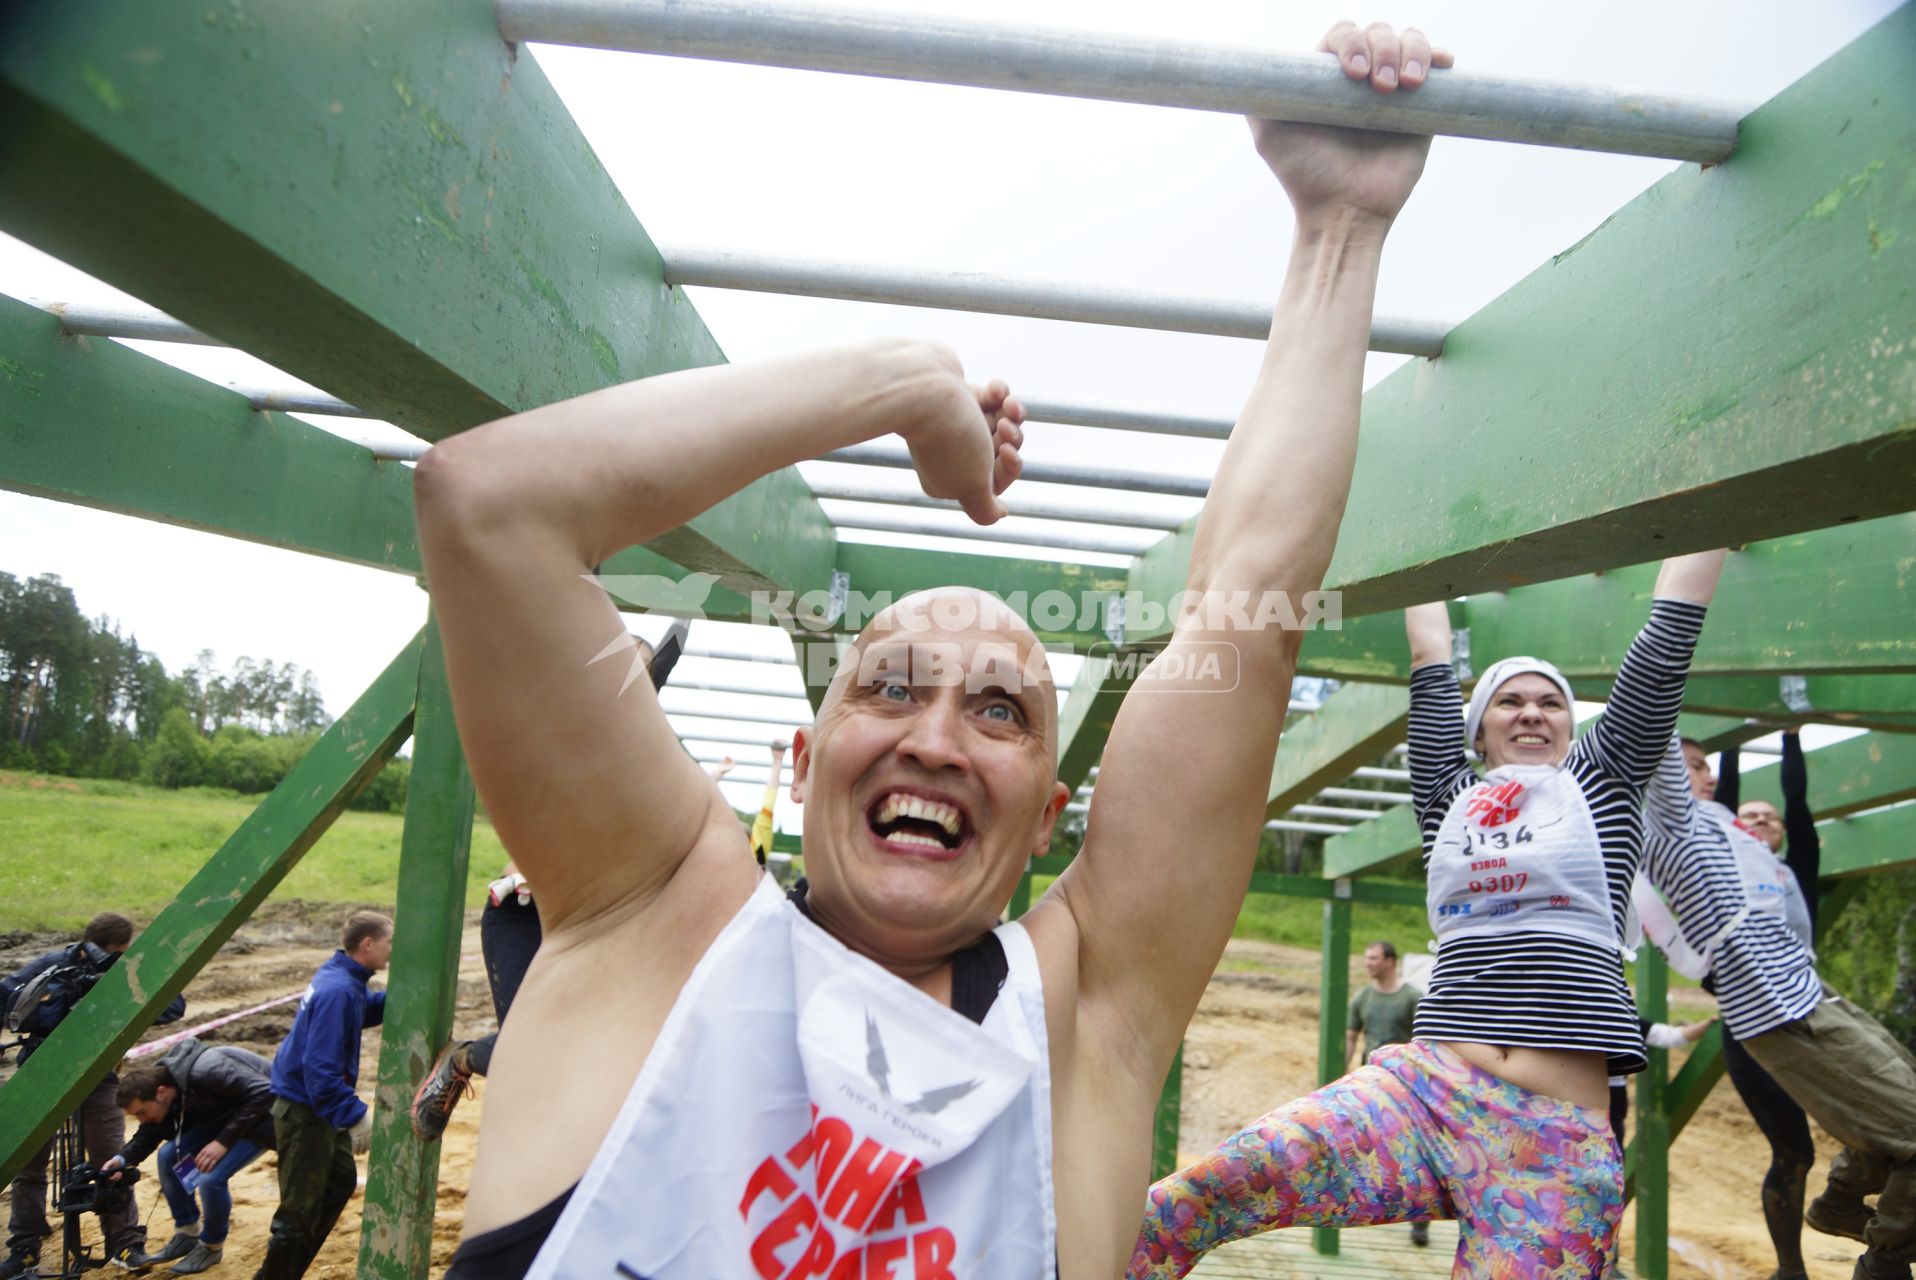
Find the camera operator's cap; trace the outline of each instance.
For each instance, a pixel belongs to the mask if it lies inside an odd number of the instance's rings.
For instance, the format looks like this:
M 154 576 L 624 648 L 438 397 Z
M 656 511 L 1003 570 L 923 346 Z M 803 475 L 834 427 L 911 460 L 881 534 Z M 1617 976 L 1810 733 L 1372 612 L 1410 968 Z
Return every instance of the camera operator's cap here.
M 1484 713 L 1497 688 L 1511 679 L 1523 674 L 1539 674 L 1552 681 L 1562 693 L 1567 705 L 1573 705 L 1575 700 L 1567 680 L 1553 664 L 1538 658 L 1527 656 L 1517 656 L 1497 661 L 1486 671 L 1473 690 L 1466 717 L 1466 746 L 1473 756 L 1481 757 L 1475 746 Z

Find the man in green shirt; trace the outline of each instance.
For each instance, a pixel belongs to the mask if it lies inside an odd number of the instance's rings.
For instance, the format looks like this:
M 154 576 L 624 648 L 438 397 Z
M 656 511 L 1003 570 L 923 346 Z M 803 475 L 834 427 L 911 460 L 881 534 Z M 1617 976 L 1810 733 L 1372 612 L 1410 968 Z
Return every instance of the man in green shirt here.
M 1406 1043 L 1411 1039 L 1414 1016 L 1423 993 L 1420 989 L 1404 982 L 1399 971 L 1399 958 L 1394 943 L 1376 940 L 1365 948 L 1364 961 L 1371 984 L 1357 993 L 1350 1006 L 1346 1046 L 1346 1070 L 1352 1069 L 1356 1064 L 1353 1060 L 1361 1028 L 1364 1041 L 1364 1060 L 1384 1045 Z

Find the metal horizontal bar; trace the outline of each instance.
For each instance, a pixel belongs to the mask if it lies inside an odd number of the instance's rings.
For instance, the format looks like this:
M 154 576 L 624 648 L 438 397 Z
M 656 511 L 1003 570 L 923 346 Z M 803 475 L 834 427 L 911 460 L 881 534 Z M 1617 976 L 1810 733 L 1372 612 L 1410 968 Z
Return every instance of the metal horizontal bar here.
M 715 660 L 772 664 L 786 666 L 798 666 L 796 658 L 791 655 L 762 654 L 707 646 L 685 648 L 683 656 Z
M 1214 418 L 1133 410 L 1116 407 L 1052 401 L 1018 396 L 1026 411 L 1027 421 L 1183 437 L 1222 440 L 1227 439 L 1234 424 L 1230 419 Z
M 1021 501 L 1015 489 L 1006 497 L 1012 516 L 1167 532 L 1181 528 L 1184 519 L 1113 510 L 1082 510 L 1050 503 Z M 863 486 L 814 481 L 811 485 L 814 496 L 822 500 L 850 501 L 961 513 L 962 509 L 955 501 L 931 498 L 918 491 L 870 489 Z
M 1035 462 L 1025 462 L 1020 476 L 1025 481 L 1201 498 L 1207 497 L 1210 478 L 1168 476 L 1158 473 Z M 909 469 L 912 465 L 908 451 L 890 446 L 867 444 L 832 451 L 820 456 L 820 460 L 868 466 Z
M 1307 818 L 1316 817 L 1337 819 L 1343 821 L 1362 822 L 1377 818 L 1384 811 L 1304 804 L 1291 806 L 1287 813 Z
M 1136 556 L 1149 547 L 1149 538 L 1142 545 L 1117 539 L 1005 528 L 1001 525 L 963 527 L 929 521 L 850 515 L 832 515 L 834 527 L 841 530 L 857 530 L 948 538 L 971 541 L 1001 543 L 1121 556 Z
M 1412 803 L 1413 797 L 1408 793 L 1330 787 L 1319 790 L 1316 794 L 1319 798 L 1377 803 L 1395 805 Z
M 1354 829 L 1353 827 L 1327 823 L 1284 820 L 1266 821 L 1264 830 L 1277 831 L 1290 831 L 1336 835 L 1341 835 Z
M 773 690 L 747 685 L 688 679 L 668 683 L 667 688 L 680 692 L 704 692 L 769 697 L 782 700 L 809 701 L 804 693 Z
M 59 317 L 63 330 L 72 335 L 159 341 L 208 346 L 223 347 L 229 344 L 201 332 L 156 309 L 105 303 L 74 303 L 31 300 L 32 304 Z
M 1354 769 L 1349 776 L 1357 779 L 1408 782 L 1411 776 L 1410 770 L 1368 766 Z
M 1720 102 L 1450 71 L 1436 72 L 1419 91 L 1382 96 L 1345 79 L 1334 60 L 1318 55 L 1181 43 L 1063 28 L 996 26 L 922 15 L 711 0 L 498 0 L 499 27 L 505 38 L 838 73 L 1195 109 L 1409 133 L 1429 133 L 1701 161 L 1719 161 L 1733 152 L 1743 108 Z
M 875 303 L 882 303 L 1260 340 L 1269 336 L 1273 303 L 1161 294 L 1050 281 L 1014 279 L 980 273 L 921 269 L 783 257 L 717 248 L 661 245 L 666 283 Z M 1431 357 L 1441 354 L 1447 323 L 1414 319 L 1380 318 L 1373 321 L 1370 348 L 1375 351 Z
M 366 411 L 324 393 L 299 389 L 280 389 L 228 383 L 229 389 L 245 396 L 255 409 L 362 419 L 372 417 Z M 421 441 L 421 448 L 428 447 L 428 442 Z M 128 336 L 116 334 L 108 336 Z
M 758 724 L 778 728 L 791 728 L 810 727 L 812 720 L 780 720 L 763 716 L 705 710 L 694 710 L 666 707 L 663 712 L 671 719 L 693 718 L 706 720 Z M 691 736 L 682 727 L 674 724 L 675 731 L 682 737 Z
M 721 736 L 715 737 L 697 734 L 681 735 L 681 745 L 686 747 L 687 751 L 695 755 L 688 743 L 696 742 L 704 746 L 751 748 L 761 751 L 769 746 L 771 742 Z M 756 757 L 750 760 L 742 760 L 741 763 L 763 768 L 763 762 Z

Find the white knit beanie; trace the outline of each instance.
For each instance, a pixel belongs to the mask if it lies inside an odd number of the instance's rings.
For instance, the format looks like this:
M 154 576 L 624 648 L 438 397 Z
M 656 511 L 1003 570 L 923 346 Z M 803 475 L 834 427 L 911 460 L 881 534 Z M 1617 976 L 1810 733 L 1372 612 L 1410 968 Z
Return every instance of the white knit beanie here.
M 1466 723 L 1466 745 L 1473 754 L 1478 754 L 1475 746 L 1484 713 L 1492 696 L 1499 687 L 1514 677 L 1525 674 L 1540 674 L 1557 685 L 1574 716 L 1574 698 L 1567 680 L 1553 664 L 1535 657 L 1515 656 L 1498 661 L 1487 670 L 1474 688 L 1468 708 Z

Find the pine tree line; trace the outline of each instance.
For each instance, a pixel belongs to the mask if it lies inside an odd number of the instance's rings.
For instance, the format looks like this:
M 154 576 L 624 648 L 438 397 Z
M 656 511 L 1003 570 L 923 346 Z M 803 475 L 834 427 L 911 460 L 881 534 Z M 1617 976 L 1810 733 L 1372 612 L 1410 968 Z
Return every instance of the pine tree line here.
M 280 780 L 330 722 L 316 677 L 295 664 L 241 657 L 222 670 L 212 650 L 202 650 L 192 666 L 175 675 L 105 614 L 89 621 L 72 592 L 55 574 L 22 579 L 0 571 L 0 767 L 74 776 L 139 780 L 167 787 L 212 786 L 249 794 L 268 791 Z M 398 761 L 363 792 L 353 807 L 396 810 L 403 802 L 406 762 Z

